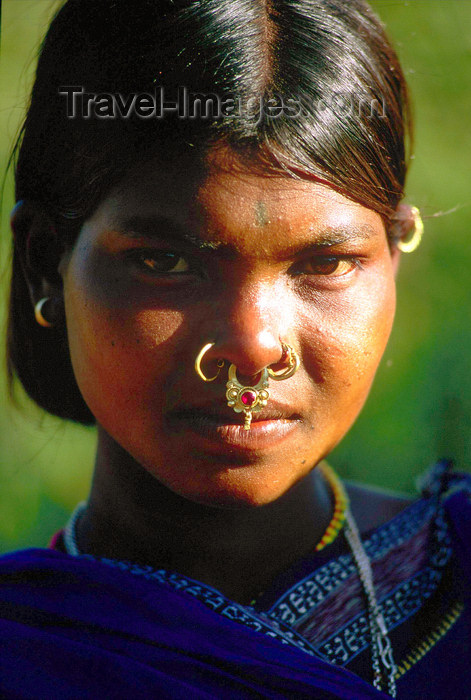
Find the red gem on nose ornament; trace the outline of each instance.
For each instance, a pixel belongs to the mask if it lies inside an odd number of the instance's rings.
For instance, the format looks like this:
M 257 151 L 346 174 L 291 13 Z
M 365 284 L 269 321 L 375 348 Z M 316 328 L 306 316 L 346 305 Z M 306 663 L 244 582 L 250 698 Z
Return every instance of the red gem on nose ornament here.
M 243 404 L 247 406 L 251 406 L 255 403 L 257 396 L 255 392 L 251 391 L 245 391 L 241 396 L 241 400 Z
M 232 362 L 229 367 L 226 396 L 228 406 L 232 408 L 235 412 L 244 414 L 244 430 L 250 430 L 253 414 L 261 411 L 267 404 L 269 397 L 269 377 L 276 381 L 280 381 L 291 377 L 298 369 L 300 362 L 298 355 L 288 344 L 282 342 L 282 356 L 279 362 L 289 365 L 279 372 L 267 367 L 260 371 L 258 381 L 251 386 L 241 384 L 237 377 L 237 367 Z M 198 361 L 194 364 L 198 372 Z M 196 360 L 200 360 L 201 353 Z

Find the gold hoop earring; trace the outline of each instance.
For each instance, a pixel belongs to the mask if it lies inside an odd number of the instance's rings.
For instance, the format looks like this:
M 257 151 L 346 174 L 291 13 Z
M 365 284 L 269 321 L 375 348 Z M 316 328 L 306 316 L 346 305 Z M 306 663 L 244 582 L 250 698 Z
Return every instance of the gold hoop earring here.
M 224 365 L 224 360 L 220 359 L 217 360 L 217 364 L 218 370 L 215 376 L 211 377 L 206 377 L 203 372 L 201 368 L 201 363 L 203 358 L 207 351 L 215 345 L 214 341 L 212 343 L 205 344 L 198 354 L 195 361 L 195 369 L 198 375 L 203 381 L 207 382 L 211 382 L 215 380 L 219 375 L 221 370 Z
M 417 249 L 421 242 L 424 230 L 424 225 L 418 207 L 412 207 L 411 210 L 414 220 L 414 228 L 410 237 L 406 240 L 400 239 L 396 242 L 397 247 L 401 252 L 408 253 L 414 252 Z
M 44 304 L 50 301 L 51 297 L 44 297 L 39 300 L 36 304 L 34 308 L 34 313 L 36 321 L 38 324 L 45 328 L 53 327 L 54 324 L 48 321 L 43 315 L 42 311 Z
M 244 429 L 249 430 L 251 425 L 253 414 L 261 411 L 264 406 L 266 406 L 269 398 L 269 376 L 278 382 L 293 376 L 299 367 L 300 363 L 299 357 L 292 347 L 285 343 L 282 343 L 282 357 L 280 362 L 287 361 L 289 366 L 278 374 L 266 367 L 262 370 L 258 382 L 252 385 L 244 385 L 240 383 L 237 377 L 237 368 L 235 364 L 231 364 L 229 368 L 226 396 L 228 406 L 233 408 L 236 413 L 244 412 Z

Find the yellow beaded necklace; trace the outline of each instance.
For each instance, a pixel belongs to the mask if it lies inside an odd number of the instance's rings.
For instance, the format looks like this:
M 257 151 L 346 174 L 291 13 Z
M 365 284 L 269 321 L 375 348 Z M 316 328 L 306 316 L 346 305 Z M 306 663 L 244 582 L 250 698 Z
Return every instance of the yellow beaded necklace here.
M 325 461 L 319 464 L 318 468 L 331 488 L 334 500 L 334 512 L 331 520 L 322 538 L 317 544 L 315 548 L 316 552 L 320 551 L 328 545 L 333 542 L 343 527 L 349 502 L 348 496 L 341 481 L 333 469 Z

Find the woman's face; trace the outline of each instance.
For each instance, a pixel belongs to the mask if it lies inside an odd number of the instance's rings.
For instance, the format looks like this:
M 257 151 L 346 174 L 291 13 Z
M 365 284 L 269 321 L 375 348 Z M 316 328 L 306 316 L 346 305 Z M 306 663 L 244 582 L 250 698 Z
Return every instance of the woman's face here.
M 171 490 L 195 502 L 231 507 L 266 504 L 281 496 L 337 444 L 360 413 L 393 325 L 396 254 L 390 252 L 381 217 L 322 184 L 283 176 L 265 176 L 229 152 L 210 153 L 204 168 L 189 162 L 161 166 L 157 161 L 143 165 L 118 186 L 85 223 L 75 245 L 62 267 L 70 352 L 80 390 L 99 424 L 129 455 Z M 227 406 L 225 397 L 228 364 L 235 363 L 239 377 L 252 376 L 280 360 L 282 340 L 291 344 L 301 359 L 300 369 L 288 380 L 270 383 L 268 405 L 255 416 L 250 431 L 243 430 L 243 418 Z M 216 382 L 204 383 L 195 373 L 194 362 L 199 351 L 208 341 L 216 344 L 203 360 L 205 375 L 214 376 L 218 357 L 227 361 Z

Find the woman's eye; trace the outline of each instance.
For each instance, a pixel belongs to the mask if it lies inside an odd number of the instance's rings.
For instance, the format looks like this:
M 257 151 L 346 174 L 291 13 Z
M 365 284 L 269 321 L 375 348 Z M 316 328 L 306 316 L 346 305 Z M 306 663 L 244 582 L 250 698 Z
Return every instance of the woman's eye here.
M 356 260 L 349 258 L 317 256 L 309 259 L 303 265 L 303 274 L 320 275 L 330 277 L 339 277 L 346 274 L 358 266 Z
M 162 251 L 144 251 L 137 254 L 137 259 L 141 266 L 147 271 L 158 274 L 175 274 L 188 272 L 190 268 L 189 264 L 185 258 L 177 253 Z

